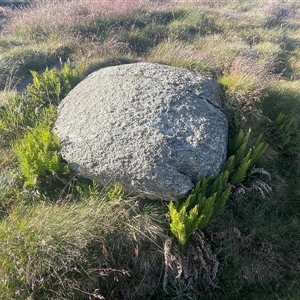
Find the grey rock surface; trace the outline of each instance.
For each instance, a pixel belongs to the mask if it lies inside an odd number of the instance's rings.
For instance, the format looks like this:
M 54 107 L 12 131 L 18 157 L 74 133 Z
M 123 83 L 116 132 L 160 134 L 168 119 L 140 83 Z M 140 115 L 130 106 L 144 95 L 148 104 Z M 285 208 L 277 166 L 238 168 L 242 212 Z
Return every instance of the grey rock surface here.
M 71 168 L 84 177 L 92 179 L 101 184 L 121 183 L 127 192 L 153 199 L 171 200 L 184 197 L 193 186 L 197 179 L 208 175 L 215 176 L 219 173 L 226 159 L 228 125 L 226 117 L 222 112 L 222 93 L 220 87 L 214 80 L 206 78 L 186 70 L 157 64 L 145 63 L 137 63 L 101 69 L 91 74 L 74 88 L 61 103 L 58 109 L 58 116 L 55 126 L 55 130 L 61 140 L 61 154 L 68 162 Z

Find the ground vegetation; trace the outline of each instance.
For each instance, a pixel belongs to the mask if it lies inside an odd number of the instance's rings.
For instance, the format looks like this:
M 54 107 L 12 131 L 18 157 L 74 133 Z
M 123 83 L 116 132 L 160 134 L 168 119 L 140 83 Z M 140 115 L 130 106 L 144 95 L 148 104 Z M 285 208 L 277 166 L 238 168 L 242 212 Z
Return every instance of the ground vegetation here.
M 300 234 L 300 5 L 297 0 L 247 1 L 242 0 L 160 1 L 34 1 L 18 8 L 2 7 L 0 11 L 0 292 L 0 299 L 242 299 L 270 299 L 295 300 L 300 298 L 300 261 L 299 256 Z M 224 106 L 229 122 L 228 160 L 221 174 L 216 178 L 201 179 L 185 200 L 168 203 L 131 197 L 125 194 L 121 186 L 100 186 L 75 174 L 59 154 L 59 142 L 52 130 L 56 117 L 56 109 L 62 99 L 77 83 L 93 71 L 103 67 L 145 61 L 186 68 L 217 80 L 224 90 Z

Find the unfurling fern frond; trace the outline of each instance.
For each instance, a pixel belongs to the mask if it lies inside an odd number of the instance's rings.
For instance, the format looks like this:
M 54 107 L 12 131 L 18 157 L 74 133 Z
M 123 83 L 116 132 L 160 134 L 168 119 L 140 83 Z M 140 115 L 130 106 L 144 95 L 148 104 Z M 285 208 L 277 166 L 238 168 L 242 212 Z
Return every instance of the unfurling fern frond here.
M 258 174 L 260 174 L 265 176 L 269 179 L 267 180 L 271 180 L 271 174 L 269 172 L 262 168 L 257 168 L 254 167 L 249 171 L 249 175 Z
M 256 178 L 254 179 L 250 179 L 247 183 L 247 190 L 255 190 L 259 192 L 261 194 L 262 198 L 265 198 L 267 193 L 268 195 L 272 190 L 272 189 L 267 183 L 260 179 Z

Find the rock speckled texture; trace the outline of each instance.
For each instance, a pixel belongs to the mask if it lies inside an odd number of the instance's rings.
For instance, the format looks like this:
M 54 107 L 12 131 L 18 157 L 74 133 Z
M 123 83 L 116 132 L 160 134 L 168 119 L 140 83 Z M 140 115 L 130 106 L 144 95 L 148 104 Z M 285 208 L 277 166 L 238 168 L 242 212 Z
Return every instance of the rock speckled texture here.
M 91 74 L 73 89 L 61 103 L 58 110 L 58 118 L 55 125 L 55 130 L 61 140 L 61 154 L 69 163 L 71 168 L 83 176 L 94 180 L 101 184 L 111 184 L 118 182 L 124 186 L 126 191 L 135 195 L 142 195 L 149 198 L 167 200 L 184 197 L 197 179 L 209 175 L 215 176 L 219 173 L 226 159 L 227 139 L 227 119 L 221 110 L 222 106 L 221 90 L 218 84 L 214 81 L 183 69 L 148 63 L 138 63 L 105 68 Z

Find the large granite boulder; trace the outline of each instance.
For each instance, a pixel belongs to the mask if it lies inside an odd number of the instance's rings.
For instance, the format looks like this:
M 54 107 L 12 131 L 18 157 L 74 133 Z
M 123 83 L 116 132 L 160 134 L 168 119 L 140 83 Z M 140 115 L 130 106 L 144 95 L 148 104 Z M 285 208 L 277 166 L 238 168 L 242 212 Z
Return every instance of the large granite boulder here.
M 61 103 L 58 109 L 58 116 L 55 126 L 55 130 L 61 140 L 61 153 L 64 159 L 68 161 L 70 167 L 84 177 L 92 179 L 101 184 L 121 183 L 127 192 L 153 199 L 171 200 L 184 197 L 193 186 L 197 179 L 208 175 L 215 176 L 219 173 L 226 159 L 227 139 L 227 120 L 222 111 L 221 89 L 215 81 L 183 69 L 148 63 L 138 63 L 104 68 L 91 74 L 73 89 Z

